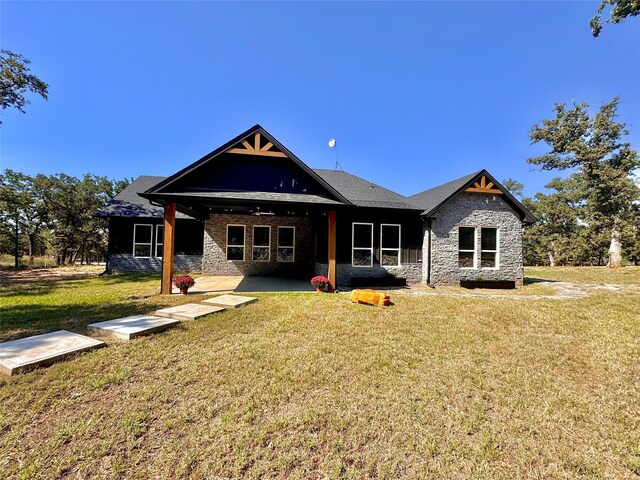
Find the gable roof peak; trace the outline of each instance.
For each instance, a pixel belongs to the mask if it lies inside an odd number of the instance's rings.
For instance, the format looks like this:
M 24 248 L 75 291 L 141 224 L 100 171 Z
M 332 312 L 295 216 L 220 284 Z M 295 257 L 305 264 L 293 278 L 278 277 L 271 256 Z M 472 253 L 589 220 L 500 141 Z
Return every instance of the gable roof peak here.
M 341 203 L 351 206 L 351 202 L 289 150 L 259 124 L 255 125 L 198 160 L 172 175 L 140 195 L 162 194 L 166 187 L 192 172 L 205 164 L 210 162 L 223 153 L 240 153 L 238 154 L 284 157 L 290 160 L 310 176 L 324 188 L 330 196 Z M 252 146 L 246 139 L 254 134 L 254 142 Z M 261 135 L 266 140 L 264 144 Z M 242 148 L 235 147 L 242 144 Z
M 478 171 L 432 188 L 415 194 L 409 197 L 409 201 L 424 209 L 423 215 L 429 217 L 433 215 L 448 201 L 464 191 L 482 193 L 486 194 L 491 193 L 503 195 L 504 200 L 515 210 L 519 213 L 524 223 L 532 223 L 536 220 L 532 213 L 495 179 L 485 168 Z

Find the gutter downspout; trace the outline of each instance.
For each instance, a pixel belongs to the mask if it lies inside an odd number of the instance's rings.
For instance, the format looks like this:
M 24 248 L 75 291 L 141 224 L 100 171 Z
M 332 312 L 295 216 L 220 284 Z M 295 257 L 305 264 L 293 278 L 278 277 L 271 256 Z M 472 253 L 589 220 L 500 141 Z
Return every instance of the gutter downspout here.
M 432 240 L 431 242 L 432 219 L 428 217 L 427 222 L 428 234 L 428 238 L 427 243 L 428 243 L 427 266 L 427 285 L 431 288 L 435 288 L 435 285 L 431 285 L 431 270 Z

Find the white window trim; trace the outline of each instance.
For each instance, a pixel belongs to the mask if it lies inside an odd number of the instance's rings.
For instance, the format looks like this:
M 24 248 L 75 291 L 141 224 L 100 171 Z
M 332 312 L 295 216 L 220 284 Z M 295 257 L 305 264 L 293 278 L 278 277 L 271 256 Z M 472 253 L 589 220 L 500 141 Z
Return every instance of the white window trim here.
M 354 222 L 352 224 L 352 266 L 358 268 L 371 268 L 373 265 L 373 239 L 374 223 Z M 367 225 L 371 226 L 371 237 L 370 248 L 360 247 L 354 247 L 355 225 Z M 370 251 L 370 255 L 371 261 L 370 265 L 354 265 L 354 250 L 366 250 Z
M 164 225 L 162 224 L 157 224 L 155 230 L 155 248 L 153 252 L 156 258 L 162 258 L 163 256 L 163 248 L 160 255 L 158 255 L 158 245 L 164 246 L 163 237 L 160 242 L 159 240 L 158 242 L 159 236 L 159 229 L 164 227 Z M 164 229 L 163 232 L 164 234 Z
M 401 267 L 401 224 L 380 224 L 380 265 L 386 267 Z M 398 248 L 382 248 L 382 235 L 383 227 L 398 227 Z M 391 265 L 383 265 L 383 252 L 385 251 L 398 252 L 398 263 Z
M 135 258 L 151 258 L 153 251 L 153 224 L 134 224 L 133 235 L 133 245 L 132 256 Z M 136 230 L 138 226 L 148 227 L 151 229 L 150 236 L 150 242 L 136 242 Z M 149 245 L 150 256 L 136 256 L 136 245 Z
M 281 263 L 294 263 L 296 254 L 296 226 L 277 226 L 277 243 L 276 260 Z M 293 245 L 280 245 L 279 240 L 279 232 L 281 228 L 288 228 L 293 229 Z M 278 257 L 277 253 L 280 248 L 293 248 L 293 259 L 290 261 L 281 261 Z
M 496 226 L 481 226 L 480 229 L 480 238 L 479 247 L 480 253 L 479 258 L 480 264 L 480 268 L 484 270 L 499 270 L 500 266 L 499 261 L 499 257 L 500 233 L 500 229 Z M 482 229 L 484 228 L 488 229 L 491 228 L 496 230 L 496 250 L 482 250 L 482 244 L 481 240 L 482 236 Z M 490 253 L 495 253 L 495 267 L 481 267 L 481 256 L 483 252 Z
M 245 261 L 246 255 L 246 247 L 245 249 L 246 241 L 246 226 L 238 224 L 227 224 L 226 227 L 226 261 Z M 243 245 L 229 245 L 229 227 L 243 227 Z M 243 256 L 242 260 L 230 260 L 228 257 L 228 251 L 230 246 L 233 247 L 238 247 L 242 248 Z
M 472 270 L 477 269 L 478 255 L 478 227 L 470 225 L 458 225 L 458 250 L 457 248 L 458 264 L 459 262 L 459 253 L 469 253 L 469 252 L 473 253 L 473 267 L 458 267 L 459 269 L 464 270 Z M 474 246 L 473 250 L 465 249 L 460 248 L 460 228 L 474 228 Z
M 262 263 L 266 262 L 270 262 L 271 242 L 271 226 L 267 225 L 253 225 L 252 232 L 252 261 Z M 263 228 L 268 228 L 269 232 L 268 237 L 268 245 L 255 245 L 255 231 L 256 227 Z M 255 248 L 267 248 L 268 252 L 268 256 L 267 260 L 254 260 L 253 253 Z

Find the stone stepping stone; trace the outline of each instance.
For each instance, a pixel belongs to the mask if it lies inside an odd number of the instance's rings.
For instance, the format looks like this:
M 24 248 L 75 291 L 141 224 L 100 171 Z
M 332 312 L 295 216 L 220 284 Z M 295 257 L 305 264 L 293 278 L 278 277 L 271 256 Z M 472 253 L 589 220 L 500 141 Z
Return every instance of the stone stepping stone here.
M 137 315 L 96 323 L 88 325 L 88 329 L 100 334 L 125 340 L 130 340 L 136 337 L 161 332 L 178 324 L 181 320 L 145 315 Z
M 80 352 L 104 346 L 104 342 L 82 335 L 63 330 L 53 332 L 6 342 L 0 344 L 0 373 L 10 375 L 40 366 L 49 365 L 67 356 Z
M 162 309 L 155 312 L 157 316 L 183 320 L 194 320 L 210 314 L 224 311 L 225 308 L 216 306 L 191 303 Z
M 226 294 L 202 301 L 202 303 L 226 308 L 233 309 L 253 303 L 257 301 L 257 298 L 237 295 L 230 295 Z

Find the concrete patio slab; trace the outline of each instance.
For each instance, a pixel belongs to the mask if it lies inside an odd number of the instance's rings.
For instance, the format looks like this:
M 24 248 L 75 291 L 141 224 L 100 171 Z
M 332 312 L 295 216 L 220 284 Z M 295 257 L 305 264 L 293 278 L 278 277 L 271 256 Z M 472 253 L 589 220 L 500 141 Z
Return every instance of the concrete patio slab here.
M 212 295 L 219 295 L 225 293 L 252 293 L 265 292 L 269 293 L 280 292 L 314 292 L 315 288 L 310 284 L 309 280 L 266 276 L 232 276 L 206 275 L 194 276 L 196 283 L 188 292 L 189 295 L 197 295 L 201 294 Z M 173 285 L 172 294 L 180 294 L 179 290 Z
M 195 278 L 196 284 L 190 289 L 188 294 L 202 294 L 206 293 L 213 294 L 225 293 L 234 291 L 243 278 L 242 276 L 200 276 Z M 176 294 L 180 293 L 179 289 L 173 285 L 172 289 L 172 293 Z
M 90 330 L 99 334 L 121 339 L 126 340 L 130 340 L 136 337 L 161 332 L 178 324 L 181 320 L 147 315 L 137 315 L 91 324 L 86 327 Z
M 233 291 L 236 293 L 254 293 L 263 292 L 267 293 L 284 292 L 314 292 L 315 288 L 311 285 L 309 280 L 292 279 L 280 277 L 258 276 L 245 276 Z
M 231 295 L 225 294 L 209 299 L 203 301 L 202 303 L 226 308 L 233 309 L 247 305 L 256 302 L 258 298 L 236 295 Z
M 207 315 L 224 311 L 226 308 L 211 305 L 195 304 L 186 304 L 162 309 L 155 312 L 157 316 L 183 320 L 195 320 Z
M 0 344 L 0 373 L 10 375 L 40 366 L 45 366 L 72 354 L 104 346 L 104 342 L 85 336 L 63 330 L 6 342 Z

